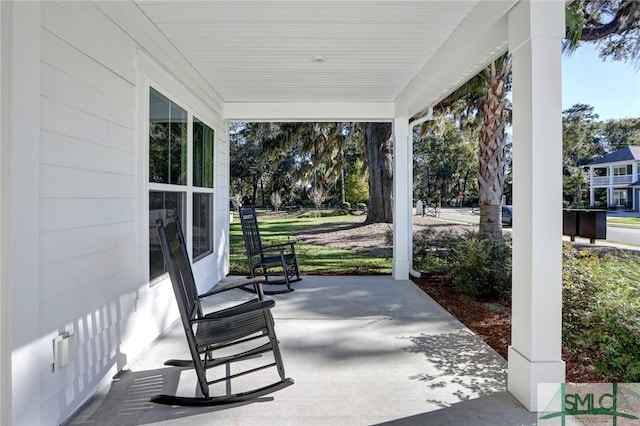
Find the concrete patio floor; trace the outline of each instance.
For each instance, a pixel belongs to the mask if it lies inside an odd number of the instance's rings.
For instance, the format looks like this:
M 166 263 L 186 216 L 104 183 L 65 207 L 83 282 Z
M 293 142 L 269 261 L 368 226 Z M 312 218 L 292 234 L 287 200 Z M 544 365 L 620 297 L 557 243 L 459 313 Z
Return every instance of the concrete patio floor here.
M 190 358 L 181 325 L 177 323 L 109 386 L 87 403 L 68 423 L 72 425 L 141 425 L 145 424 L 196 425 L 369 425 L 378 424 L 401 425 L 528 425 L 536 424 L 536 415 L 529 412 L 506 391 L 506 361 L 410 281 L 395 281 L 386 276 L 305 276 L 303 281 L 293 284 L 295 292 L 270 297 L 277 301 L 273 312 L 287 375 L 295 380 L 294 385 L 255 401 L 218 407 L 172 407 L 148 403 L 149 397 L 160 392 L 193 396 L 197 386 L 193 371 L 162 365 L 169 358 Z M 210 300 L 213 305 L 226 304 L 251 297 L 249 293 L 234 290 Z

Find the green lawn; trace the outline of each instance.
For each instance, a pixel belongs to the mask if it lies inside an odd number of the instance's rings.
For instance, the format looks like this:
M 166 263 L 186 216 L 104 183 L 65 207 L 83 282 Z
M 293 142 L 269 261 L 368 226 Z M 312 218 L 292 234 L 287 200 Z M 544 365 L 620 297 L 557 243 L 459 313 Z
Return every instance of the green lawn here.
M 295 241 L 299 267 L 302 274 L 314 275 L 333 274 L 391 274 L 391 258 L 376 257 L 372 254 L 364 254 L 342 249 L 337 249 L 303 243 L 294 237 L 297 231 L 314 227 L 327 227 L 348 221 L 351 217 L 347 216 L 314 217 L 304 213 L 296 213 L 292 214 L 280 215 L 262 214 L 258 218 L 260 233 L 264 245 L 290 241 Z M 248 274 L 246 255 L 240 223 L 236 221 L 230 224 L 230 268 L 232 274 Z
M 608 218 L 606 223 L 610 226 L 613 226 L 640 229 L 640 217 L 620 217 L 618 218 Z

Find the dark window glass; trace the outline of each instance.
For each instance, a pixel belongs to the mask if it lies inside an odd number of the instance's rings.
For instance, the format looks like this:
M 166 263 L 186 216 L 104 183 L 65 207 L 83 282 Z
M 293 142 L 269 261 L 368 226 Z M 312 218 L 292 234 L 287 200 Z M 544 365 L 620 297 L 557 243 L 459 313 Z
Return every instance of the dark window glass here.
M 185 185 L 187 174 L 187 112 L 179 106 L 152 88 L 150 88 L 149 123 L 149 181 L 153 182 L 170 184 Z
M 184 214 L 184 193 L 179 192 L 149 191 L 149 236 L 150 248 L 149 252 L 150 264 L 150 281 L 158 277 L 167 272 L 164 261 L 156 228 L 156 220 L 161 219 L 164 221 L 171 220 L 178 215 L 182 225 Z
M 200 258 L 204 257 L 212 252 L 212 230 L 213 226 L 212 213 L 212 206 L 213 194 L 209 193 L 193 193 L 193 236 L 192 255 L 195 262 Z
M 194 118 L 193 123 L 193 185 L 199 187 L 213 188 L 214 184 L 214 131 L 196 118 Z

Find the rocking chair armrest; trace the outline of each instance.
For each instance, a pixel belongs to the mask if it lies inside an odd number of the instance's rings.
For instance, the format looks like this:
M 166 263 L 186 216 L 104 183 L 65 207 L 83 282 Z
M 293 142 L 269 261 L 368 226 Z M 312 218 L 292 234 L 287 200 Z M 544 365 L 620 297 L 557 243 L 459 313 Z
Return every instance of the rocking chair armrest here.
M 272 300 L 267 300 L 243 305 L 221 311 L 208 314 L 201 318 L 195 319 L 191 322 L 195 324 L 215 320 L 228 319 L 244 315 L 251 314 L 271 309 L 276 303 Z
M 288 247 L 292 252 L 296 249 L 294 249 L 295 242 L 289 242 L 287 243 L 283 243 L 275 244 L 267 246 L 263 246 L 263 252 L 268 251 L 282 251 Z
M 253 284 L 257 292 L 261 286 L 261 284 L 264 280 L 264 277 L 260 276 L 235 282 L 226 283 L 217 285 L 211 290 L 198 296 L 199 298 L 203 298 L 226 291 L 246 286 L 247 285 Z

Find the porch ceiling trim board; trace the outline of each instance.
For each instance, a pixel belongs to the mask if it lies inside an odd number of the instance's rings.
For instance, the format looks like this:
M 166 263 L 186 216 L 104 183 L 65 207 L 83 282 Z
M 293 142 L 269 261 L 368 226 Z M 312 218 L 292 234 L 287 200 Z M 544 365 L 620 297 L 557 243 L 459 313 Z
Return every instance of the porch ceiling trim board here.
M 293 121 L 297 122 L 304 121 L 358 121 L 362 122 L 373 121 L 391 121 L 394 116 L 394 104 L 390 102 L 245 102 L 226 102 L 224 108 L 224 118 L 231 121 Z
M 479 3 L 455 31 L 421 69 L 406 88 L 401 92 L 396 100 L 396 113 L 399 117 L 403 115 L 412 116 L 418 112 L 436 104 L 461 85 L 482 70 L 489 63 L 507 51 L 508 47 L 508 29 L 506 13 L 517 3 L 517 0 L 487 1 Z

